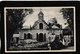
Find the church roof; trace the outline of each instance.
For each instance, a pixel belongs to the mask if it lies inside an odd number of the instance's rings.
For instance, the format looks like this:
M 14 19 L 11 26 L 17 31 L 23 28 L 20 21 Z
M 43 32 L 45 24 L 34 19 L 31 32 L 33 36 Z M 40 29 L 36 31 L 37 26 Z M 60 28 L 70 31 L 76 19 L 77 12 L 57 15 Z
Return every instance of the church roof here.
M 39 20 L 37 20 L 32 27 L 33 29 L 37 24 L 38 22 L 39 24 Z M 43 22 L 49 27 L 47 23 L 43 20 L 40 20 Z
M 48 26 L 48 25 L 43 19 L 42 21 Z
M 42 11 L 40 11 L 39 14 L 43 14 L 44 15 Z
M 59 28 L 59 27 L 55 25 L 53 25 L 52 28 L 60 29 Z

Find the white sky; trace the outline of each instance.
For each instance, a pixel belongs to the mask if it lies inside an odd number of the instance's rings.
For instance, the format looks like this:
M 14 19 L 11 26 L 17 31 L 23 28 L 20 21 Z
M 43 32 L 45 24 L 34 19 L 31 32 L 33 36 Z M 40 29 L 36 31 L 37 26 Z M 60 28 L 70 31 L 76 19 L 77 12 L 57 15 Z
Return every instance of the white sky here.
M 41 8 L 42 10 L 42 11 L 44 15 L 44 19 L 47 23 L 48 21 L 48 20 L 55 17 L 56 18 L 58 23 L 62 25 L 63 29 L 65 26 L 68 26 L 63 24 L 67 22 L 66 21 L 63 17 L 62 13 L 59 12 L 61 8 L 59 7 L 35 7 L 33 8 L 32 8 L 34 12 L 33 13 L 33 14 L 26 16 L 24 20 L 25 20 L 25 23 L 23 25 L 24 27 L 28 26 L 29 28 L 31 24 L 31 27 L 37 19 L 38 21 L 38 14 L 40 11 Z

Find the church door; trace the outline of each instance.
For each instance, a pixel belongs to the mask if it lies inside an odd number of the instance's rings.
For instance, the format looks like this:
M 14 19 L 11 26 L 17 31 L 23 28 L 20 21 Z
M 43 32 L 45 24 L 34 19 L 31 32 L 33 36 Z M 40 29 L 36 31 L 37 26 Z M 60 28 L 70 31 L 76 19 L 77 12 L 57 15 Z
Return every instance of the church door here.
M 38 38 L 39 40 L 39 42 L 43 42 L 44 38 L 43 40 L 43 33 L 40 33 Z
M 40 33 L 39 35 L 37 32 L 37 41 L 42 42 L 46 41 L 46 34 Z
M 27 39 L 32 39 L 32 36 L 29 32 L 27 35 Z

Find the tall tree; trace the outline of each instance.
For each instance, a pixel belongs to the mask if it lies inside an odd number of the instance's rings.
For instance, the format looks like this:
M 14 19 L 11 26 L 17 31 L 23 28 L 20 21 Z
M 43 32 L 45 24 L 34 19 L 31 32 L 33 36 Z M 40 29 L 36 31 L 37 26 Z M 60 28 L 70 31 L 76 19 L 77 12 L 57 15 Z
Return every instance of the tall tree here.
M 54 25 L 58 26 L 60 28 L 61 25 L 57 23 L 57 19 L 56 18 L 52 18 L 48 21 L 48 26 L 49 24 L 50 28 Z
M 74 12 L 73 8 L 63 8 L 59 11 L 63 14 L 64 19 L 66 19 L 68 24 L 70 25 L 68 26 L 72 29 L 70 30 L 73 30 L 73 24 Z
M 53 24 L 57 24 L 57 22 L 56 18 L 52 18 L 48 21 L 48 25 L 49 23 L 52 27 Z
M 12 37 L 14 32 L 18 30 L 16 29 L 21 29 L 23 24 L 25 21 L 23 20 L 25 16 L 26 16 L 33 13 L 33 9 L 6 9 L 6 14 L 7 26 L 7 48 L 11 47 L 10 46 L 10 41 Z

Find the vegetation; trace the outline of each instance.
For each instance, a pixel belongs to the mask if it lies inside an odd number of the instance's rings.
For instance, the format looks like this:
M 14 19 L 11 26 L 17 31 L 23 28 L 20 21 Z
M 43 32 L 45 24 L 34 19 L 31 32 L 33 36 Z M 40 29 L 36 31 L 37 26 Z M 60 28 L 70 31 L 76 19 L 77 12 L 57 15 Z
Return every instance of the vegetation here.
M 57 24 L 57 19 L 56 18 L 52 18 L 48 21 L 48 26 L 49 24 L 50 28 L 54 25 L 59 26 L 57 27 L 61 28 L 61 26 L 58 22 Z
M 64 19 L 66 19 L 68 24 L 70 25 L 68 25 L 72 31 L 73 29 L 73 23 L 74 13 L 73 8 L 63 8 L 59 11 L 63 14 Z
M 26 16 L 33 13 L 33 9 L 6 9 L 6 14 L 7 26 L 7 39 L 8 43 L 7 41 L 8 49 L 10 46 L 10 42 L 14 32 L 18 30 L 16 29 L 21 29 L 23 24 L 25 21 L 23 20 L 25 16 Z

